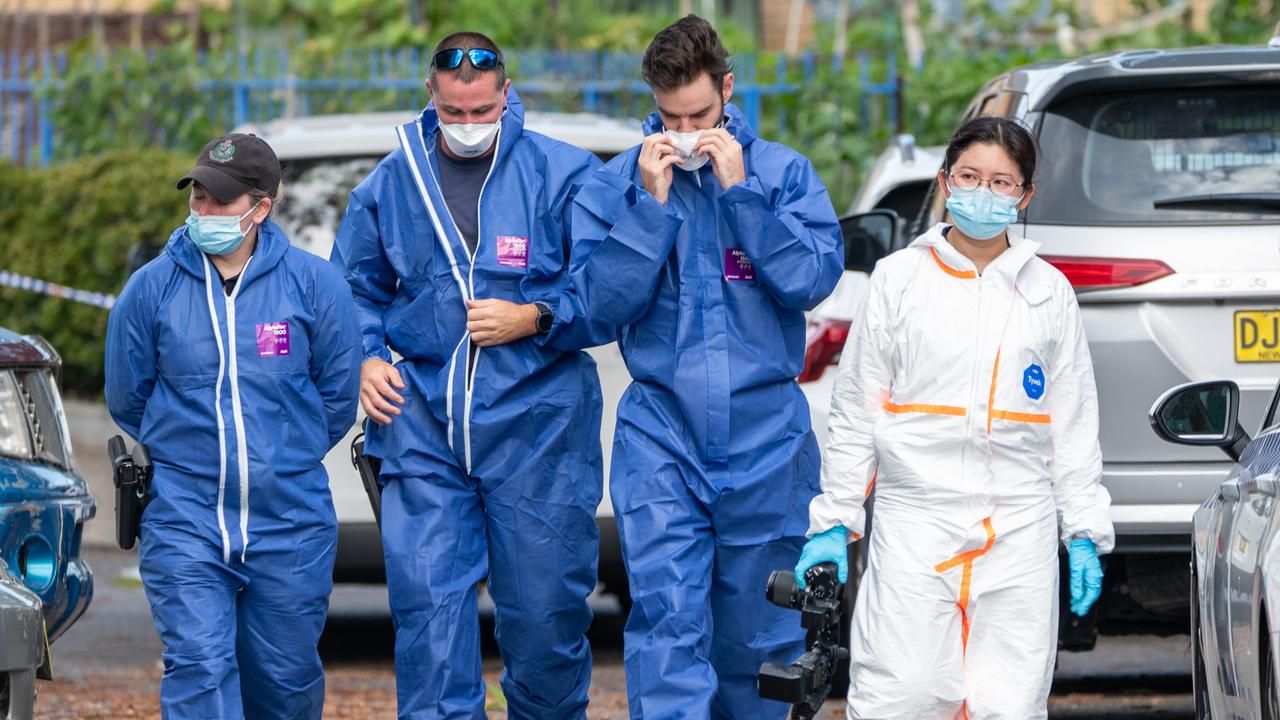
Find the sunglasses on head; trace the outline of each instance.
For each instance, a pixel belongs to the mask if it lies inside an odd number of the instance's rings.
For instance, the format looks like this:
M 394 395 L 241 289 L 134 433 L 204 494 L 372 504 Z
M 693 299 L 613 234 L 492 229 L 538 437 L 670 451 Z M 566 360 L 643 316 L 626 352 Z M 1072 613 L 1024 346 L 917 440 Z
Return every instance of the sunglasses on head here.
M 451 70 L 457 68 L 462 62 L 463 57 L 467 57 L 475 68 L 482 70 L 490 70 L 503 64 L 496 53 L 488 49 L 476 48 L 465 49 L 461 48 L 451 48 L 437 52 L 433 57 L 432 64 L 436 69 Z

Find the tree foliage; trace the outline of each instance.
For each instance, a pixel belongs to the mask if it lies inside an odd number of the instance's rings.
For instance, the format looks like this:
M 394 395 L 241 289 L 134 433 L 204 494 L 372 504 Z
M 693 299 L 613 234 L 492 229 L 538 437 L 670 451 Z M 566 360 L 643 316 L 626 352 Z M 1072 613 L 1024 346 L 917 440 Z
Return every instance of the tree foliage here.
M 173 189 L 175 181 L 191 168 L 192 156 L 164 150 L 113 150 L 40 169 L 0 163 L 0 240 L 0 257 L 6 270 L 83 290 L 115 294 L 121 290 L 130 249 L 141 243 L 161 244 L 186 216 L 186 194 Z M 14 332 L 43 334 L 61 354 L 65 364 L 64 379 L 67 389 L 92 395 L 101 391 L 103 346 L 107 312 L 91 306 L 11 288 L 0 288 L 0 306 L 6 310 L 0 322 Z

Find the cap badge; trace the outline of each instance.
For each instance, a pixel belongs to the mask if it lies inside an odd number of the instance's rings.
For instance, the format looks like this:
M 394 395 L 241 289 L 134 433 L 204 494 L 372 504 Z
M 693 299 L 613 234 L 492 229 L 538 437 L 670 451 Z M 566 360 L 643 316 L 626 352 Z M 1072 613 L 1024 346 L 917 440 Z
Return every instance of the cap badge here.
M 209 153 L 210 158 L 217 162 L 226 163 L 232 160 L 236 153 L 236 149 L 232 141 L 228 139 L 220 143 L 212 149 Z

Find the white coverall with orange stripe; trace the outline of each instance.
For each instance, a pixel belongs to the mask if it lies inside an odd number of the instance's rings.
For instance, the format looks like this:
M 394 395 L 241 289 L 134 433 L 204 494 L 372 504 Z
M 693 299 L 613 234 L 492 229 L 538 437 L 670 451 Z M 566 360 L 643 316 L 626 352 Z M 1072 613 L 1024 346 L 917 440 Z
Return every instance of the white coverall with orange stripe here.
M 834 393 L 822 477 L 822 492 L 810 505 L 810 536 L 842 524 L 855 537 L 865 532 L 864 500 L 876 484 L 875 518 L 867 567 L 854 609 L 848 718 L 862 720 L 995 719 L 1024 720 L 1044 718 L 1055 656 L 1058 611 L 1057 540 L 1089 536 L 1101 554 L 1114 548 L 1109 495 L 1102 485 L 1096 386 L 1078 305 L 1066 277 L 1035 255 L 1038 244 L 1009 235 L 1011 246 L 979 275 L 971 262 L 946 242 L 942 223 L 880 262 L 872 274 L 867 305 L 841 360 Z

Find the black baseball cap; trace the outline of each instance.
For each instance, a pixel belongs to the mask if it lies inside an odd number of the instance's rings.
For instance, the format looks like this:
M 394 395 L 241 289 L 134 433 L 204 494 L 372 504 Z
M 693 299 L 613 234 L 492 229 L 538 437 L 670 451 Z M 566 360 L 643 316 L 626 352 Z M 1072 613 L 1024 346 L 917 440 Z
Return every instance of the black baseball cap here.
M 229 133 L 213 139 L 203 149 L 198 157 L 194 168 L 178 181 L 177 188 L 184 189 L 194 181 L 209 190 L 219 202 L 227 203 L 254 189 L 260 190 L 275 198 L 280 182 L 280 164 L 275 154 L 268 144 L 256 135 L 241 133 Z

